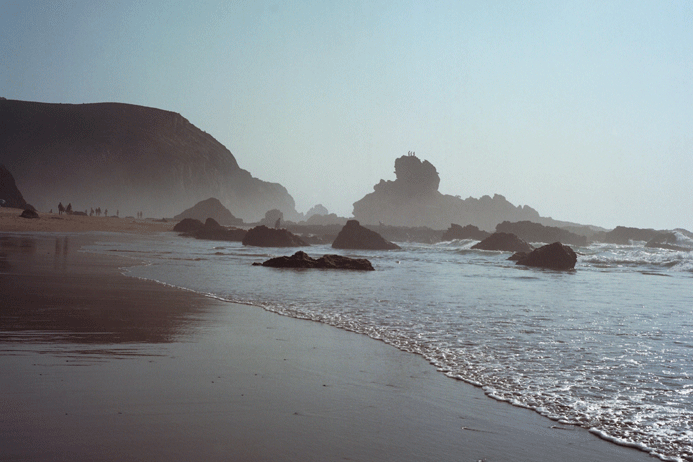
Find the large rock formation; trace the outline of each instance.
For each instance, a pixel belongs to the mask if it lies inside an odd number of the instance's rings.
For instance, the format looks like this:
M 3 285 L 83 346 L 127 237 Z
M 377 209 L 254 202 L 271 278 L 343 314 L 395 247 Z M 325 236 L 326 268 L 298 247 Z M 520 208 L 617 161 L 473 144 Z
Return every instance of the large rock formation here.
M 532 246 L 512 233 L 507 233 L 497 232 L 471 247 L 473 249 L 499 251 L 522 252 L 530 253 L 533 249 Z
M 209 199 L 199 202 L 192 207 L 173 217 L 176 220 L 182 220 L 188 218 L 200 220 L 205 220 L 208 218 L 212 218 L 221 225 L 227 226 L 242 225 L 244 220 L 234 217 L 232 213 L 225 207 L 221 203 L 217 198 L 209 198 Z
M 663 231 L 659 231 L 652 229 L 631 228 L 631 227 L 618 226 L 614 229 L 606 233 L 602 238 L 603 242 L 624 245 L 628 245 L 635 241 L 650 241 L 661 237 L 666 233 Z
M 523 221 L 512 223 L 508 221 L 504 221 L 496 226 L 496 231 L 499 232 L 511 233 L 528 242 L 536 242 L 549 243 L 559 241 L 572 245 L 587 246 L 587 238 L 585 237 L 557 227 L 545 226 L 541 224 L 528 221 Z
M 261 225 L 249 230 L 242 242 L 243 245 L 263 247 L 297 247 L 309 245 L 299 237 L 285 229 L 268 228 L 267 226 Z
M 313 259 L 304 252 L 300 251 L 290 257 L 286 256 L 273 258 L 262 263 L 254 263 L 253 266 L 261 266 L 279 268 L 307 268 L 359 270 L 370 271 L 374 270 L 371 263 L 366 259 L 356 259 L 338 255 L 325 255 L 317 259 Z
M 479 199 L 470 198 L 463 200 L 456 196 L 444 195 L 438 191 L 440 179 L 435 167 L 428 161 L 422 161 L 415 156 L 409 155 L 396 159 L 395 164 L 396 181 L 381 180 L 374 188 L 373 192 L 354 203 L 353 216 L 363 224 L 373 224 L 383 223 L 389 225 L 415 227 L 425 226 L 443 231 L 451 223 L 463 222 L 472 224 L 490 232 L 502 221 L 515 221 L 528 220 L 537 221 L 540 217 L 537 211 L 527 206 L 514 206 L 501 195 L 485 196 Z
M 210 135 L 197 128 L 179 114 L 152 108 L 116 103 L 81 104 L 52 104 L 7 100 L 0 100 L 0 161 L 13 173 L 19 187 L 35 206 L 42 210 L 55 209 L 59 201 L 73 203 L 77 209 L 92 207 L 134 213 L 142 210 L 146 216 L 171 217 L 189 205 L 214 196 L 237 217 L 249 222 L 260 220 L 268 209 L 280 209 L 288 220 L 298 218 L 294 201 L 283 186 L 253 178 L 249 172 L 240 168 L 232 153 Z
M 481 230 L 477 227 L 472 225 L 461 226 L 453 223 L 450 226 L 442 236 L 440 240 L 444 241 L 461 240 L 465 239 L 480 240 L 486 239 L 491 233 Z
M 357 220 L 349 220 L 339 233 L 332 244 L 332 248 L 347 249 L 387 250 L 399 249 L 399 246 L 385 239 L 376 232 L 361 226 Z
M 174 226 L 173 231 L 180 232 L 182 236 L 206 240 L 230 241 L 241 242 L 245 238 L 247 231 L 243 229 L 235 228 L 227 228 L 220 225 L 214 218 L 209 218 L 203 223 L 199 220 L 192 218 L 185 218 Z
M 577 255 L 570 247 L 559 242 L 546 245 L 534 250 L 516 261 L 516 264 L 521 265 L 561 270 L 573 269 L 577 260 Z
M 27 203 L 16 185 L 15 179 L 8 169 L 4 165 L 0 164 L 0 206 L 4 207 L 13 208 L 29 209 L 34 210 L 32 206 L 27 207 Z

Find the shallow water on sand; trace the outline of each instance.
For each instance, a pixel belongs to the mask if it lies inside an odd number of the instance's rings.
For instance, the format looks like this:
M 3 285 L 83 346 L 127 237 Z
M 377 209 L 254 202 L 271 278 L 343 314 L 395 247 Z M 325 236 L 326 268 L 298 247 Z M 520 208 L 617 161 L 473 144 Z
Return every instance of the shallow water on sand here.
M 443 373 L 482 387 L 489 396 L 533 409 L 560 422 L 578 424 L 615 443 L 637 447 L 667 460 L 693 460 L 693 253 L 632 246 L 598 245 L 575 249 L 580 255 L 574 272 L 558 272 L 520 267 L 507 260 L 509 253 L 470 250 L 473 241 L 456 241 L 432 245 L 404 243 L 399 251 L 339 251 L 326 246 L 315 246 L 303 249 L 312 256 L 334 253 L 371 260 L 376 272 L 343 272 L 324 270 L 282 270 L 250 266 L 271 257 L 291 254 L 296 250 L 244 247 L 238 243 L 190 240 L 169 235 L 160 235 L 124 242 L 105 239 L 87 250 L 131 257 L 147 263 L 125 269 L 129 276 L 153 280 L 231 301 L 260 306 L 277 313 L 321 322 L 365 334 L 426 358 Z

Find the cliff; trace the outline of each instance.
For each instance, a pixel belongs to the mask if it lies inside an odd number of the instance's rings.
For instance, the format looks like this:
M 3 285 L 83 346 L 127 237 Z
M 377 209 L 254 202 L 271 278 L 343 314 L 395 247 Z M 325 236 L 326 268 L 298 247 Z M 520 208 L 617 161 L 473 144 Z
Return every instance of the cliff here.
M 13 176 L 4 165 L 0 164 L 0 206 L 12 208 L 32 208 L 25 200 L 18 188 L 17 188 L 15 180 Z
M 0 162 L 13 172 L 18 186 L 39 210 L 55 209 L 59 201 L 72 204 L 78 210 L 94 207 L 133 214 L 142 210 L 146 216 L 170 217 L 182 210 L 210 197 L 217 197 L 235 216 L 248 221 L 257 221 L 270 209 L 280 209 L 289 220 L 297 216 L 294 200 L 280 184 L 261 181 L 239 166 L 231 152 L 211 136 L 197 128 L 179 114 L 152 108 L 119 103 L 75 104 L 53 104 L 7 100 L 0 100 Z
M 479 199 L 470 198 L 463 200 L 458 197 L 443 194 L 438 191 L 440 178 L 436 169 L 430 162 L 421 160 L 415 156 L 408 155 L 398 158 L 395 162 L 396 181 L 382 181 L 374 186 L 374 191 L 354 203 L 354 218 L 364 224 L 383 224 L 397 226 L 417 227 L 424 226 L 439 230 L 447 229 L 453 223 L 464 225 L 471 224 L 488 231 L 493 231 L 498 223 L 505 221 L 520 221 L 524 220 L 537 221 L 541 218 L 537 211 L 527 206 L 514 206 L 501 195 L 485 196 Z

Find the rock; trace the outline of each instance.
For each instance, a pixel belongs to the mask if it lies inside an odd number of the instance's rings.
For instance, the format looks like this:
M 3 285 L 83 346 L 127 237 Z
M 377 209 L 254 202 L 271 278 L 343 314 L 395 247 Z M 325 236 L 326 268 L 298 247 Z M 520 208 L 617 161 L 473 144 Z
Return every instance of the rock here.
M 646 243 L 645 247 L 652 248 L 658 248 L 677 251 L 689 251 L 693 250 L 693 240 L 687 236 L 680 232 L 673 231 L 671 232 L 664 232 L 651 239 Z
M 308 246 L 307 243 L 297 236 L 285 229 L 268 228 L 267 226 L 261 225 L 249 230 L 242 241 L 243 245 L 263 247 L 291 247 Z
M 313 259 L 304 252 L 300 251 L 290 257 L 285 256 L 273 258 L 262 263 L 255 263 L 252 265 L 279 268 L 307 268 L 330 269 L 338 269 L 372 271 L 375 269 L 367 259 L 356 259 L 338 255 L 325 255 L 318 259 Z
M 496 226 L 496 231 L 514 234 L 527 242 L 538 242 L 547 243 L 559 241 L 569 244 L 583 246 L 587 246 L 587 238 L 585 237 L 557 227 L 545 226 L 541 224 L 529 221 L 524 221 L 514 222 L 504 221 Z
M 664 233 L 664 232 L 651 229 L 644 229 L 619 226 L 609 232 L 605 233 L 602 242 L 623 245 L 627 245 L 632 244 L 633 241 L 649 241 L 661 237 Z
M 501 251 L 524 252 L 530 252 L 534 249 L 532 246 L 512 233 L 507 233 L 497 232 L 475 245 L 471 247 L 472 249 Z
M 465 227 L 455 224 L 451 224 L 447 231 L 442 235 L 441 240 L 444 241 L 451 241 L 457 239 L 464 239 L 483 240 L 491 235 L 486 231 L 481 230 L 477 227 L 472 225 L 466 225 Z
M 520 260 L 530 254 L 528 253 L 530 252 L 516 252 L 507 259 L 511 261 L 516 261 Z
M 226 226 L 239 225 L 243 224 L 243 220 L 234 216 L 217 198 L 209 198 L 196 204 L 192 207 L 184 211 L 178 215 L 174 216 L 174 220 L 182 220 L 188 218 L 203 220 L 207 218 L 213 218 L 219 223 Z
M 349 220 L 339 233 L 332 244 L 332 248 L 347 249 L 389 250 L 399 249 L 399 246 L 385 239 L 376 232 L 361 226 L 357 220 Z
M 21 214 L 20 217 L 25 218 L 39 218 L 39 217 L 38 213 L 34 210 L 29 209 L 25 209 Z
M 186 237 L 193 237 L 197 239 L 225 241 L 232 241 L 241 242 L 248 232 L 238 228 L 227 228 L 220 225 L 217 221 L 212 218 L 208 218 L 203 225 L 199 220 L 193 219 L 185 219 L 174 226 L 174 231 L 182 232 L 182 235 Z
M 200 220 L 191 218 L 184 218 L 178 223 L 173 227 L 173 231 L 177 232 L 186 233 L 190 233 L 198 230 L 203 228 L 204 224 Z
M 555 242 L 551 244 L 546 245 L 534 250 L 522 258 L 516 261 L 516 264 L 521 265 L 561 270 L 573 269 L 577 260 L 577 255 L 570 247 L 559 242 Z
M 21 193 L 17 187 L 14 177 L 12 175 L 4 165 L 0 164 L 0 206 L 10 208 L 19 208 L 27 210 L 35 210 L 32 205 L 27 204 Z

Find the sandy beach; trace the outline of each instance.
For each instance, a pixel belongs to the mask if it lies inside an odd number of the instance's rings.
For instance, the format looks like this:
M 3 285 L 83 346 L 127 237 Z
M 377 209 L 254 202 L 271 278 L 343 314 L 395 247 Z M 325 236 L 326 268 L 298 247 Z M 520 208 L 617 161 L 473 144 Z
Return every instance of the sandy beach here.
M 322 461 L 341 460 L 376 461 L 644 461 L 653 459 L 640 451 L 611 444 L 580 428 L 558 424 L 535 413 L 487 398 L 479 388 L 445 377 L 423 359 L 370 338 L 317 323 L 280 316 L 252 306 L 237 305 L 151 282 L 123 276 L 118 268 L 137 263 L 118 257 L 79 252 L 81 247 L 100 238 L 102 232 L 119 233 L 122 239 L 136 238 L 137 233 L 167 232 L 173 225 L 142 220 L 45 215 L 37 220 L 18 219 L 19 210 L 0 209 L 0 385 L 3 397 L 0 418 L 0 460 L 234 460 Z

